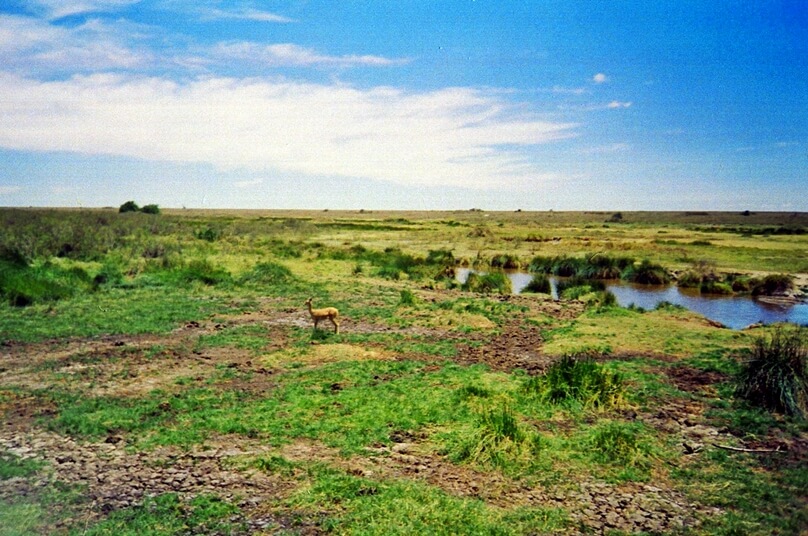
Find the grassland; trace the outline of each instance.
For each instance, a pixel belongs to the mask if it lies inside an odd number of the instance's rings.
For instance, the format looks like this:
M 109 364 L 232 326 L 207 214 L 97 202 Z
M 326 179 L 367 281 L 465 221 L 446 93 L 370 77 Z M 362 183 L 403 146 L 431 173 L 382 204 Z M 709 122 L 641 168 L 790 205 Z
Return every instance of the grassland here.
M 619 308 L 591 294 L 557 302 L 544 294 L 513 295 L 464 291 L 451 275 L 455 266 L 529 265 L 534 258 L 611 256 L 654 263 L 673 273 L 697 269 L 753 277 L 790 275 L 800 287 L 808 270 L 808 214 L 447 212 L 231 211 L 164 210 L 161 215 L 98 210 L 0 209 L 0 415 L 0 534 L 736 534 L 801 534 L 808 526 L 808 424 L 802 419 L 758 409 L 736 396 L 737 377 L 756 344 L 776 327 L 729 331 L 684 310 L 668 307 L 647 311 Z M 337 306 L 343 318 L 339 335 L 314 329 L 303 302 L 311 296 L 316 306 Z

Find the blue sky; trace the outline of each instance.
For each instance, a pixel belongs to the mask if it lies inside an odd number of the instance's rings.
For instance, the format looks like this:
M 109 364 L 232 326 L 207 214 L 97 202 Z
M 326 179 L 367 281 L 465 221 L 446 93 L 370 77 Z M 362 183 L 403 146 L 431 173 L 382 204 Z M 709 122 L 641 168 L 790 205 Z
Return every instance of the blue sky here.
M 808 210 L 808 5 L 802 0 L 724 1 L 529 1 L 475 0 L 202 2 L 187 0 L 4 0 L 0 7 L 0 206 L 118 206 L 128 200 L 168 207 L 251 208 L 570 210 Z

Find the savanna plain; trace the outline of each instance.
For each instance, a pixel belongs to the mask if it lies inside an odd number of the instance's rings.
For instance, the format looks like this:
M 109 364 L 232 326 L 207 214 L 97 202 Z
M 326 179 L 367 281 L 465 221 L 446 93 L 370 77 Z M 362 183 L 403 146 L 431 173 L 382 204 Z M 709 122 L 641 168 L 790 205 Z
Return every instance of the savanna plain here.
M 764 213 L 263 211 L 163 210 L 149 204 L 150 210 L 0 208 L 0 534 L 569 534 L 798 535 L 808 530 L 808 454 L 806 329 L 789 325 L 757 325 L 734 331 L 670 303 L 651 310 L 619 306 L 598 281 L 619 278 L 638 283 L 677 284 L 697 292 L 793 300 L 805 293 L 808 270 L 808 214 Z M 339 309 L 339 333 L 327 319 L 316 330 L 305 301 L 312 297 L 313 307 Z M 512 294 L 505 268 L 534 274 L 526 292 Z M 454 277 L 460 267 L 475 269 L 465 283 Z M 559 277 L 558 296 L 550 296 L 549 277 Z

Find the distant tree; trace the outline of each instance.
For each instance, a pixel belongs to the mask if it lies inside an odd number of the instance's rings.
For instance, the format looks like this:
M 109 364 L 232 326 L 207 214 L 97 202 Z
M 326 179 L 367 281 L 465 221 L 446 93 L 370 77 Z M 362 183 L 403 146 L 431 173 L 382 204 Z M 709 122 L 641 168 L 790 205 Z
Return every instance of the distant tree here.
M 160 214 L 160 209 L 158 205 L 156 204 L 148 204 L 150 205 L 146 205 L 141 208 L 141 212 L 148 214 Z
M 119 207 L 119 213 L 136 212 L 140 211 L 139 206 L 133 201 L 128 201 Z

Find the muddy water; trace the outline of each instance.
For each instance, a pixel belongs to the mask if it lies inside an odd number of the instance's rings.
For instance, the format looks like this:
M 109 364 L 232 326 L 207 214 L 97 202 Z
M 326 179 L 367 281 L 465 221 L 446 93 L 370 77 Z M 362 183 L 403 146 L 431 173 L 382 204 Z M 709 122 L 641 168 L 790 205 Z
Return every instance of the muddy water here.
M 661 301 L 679 305 L 733 329 L 740 329 L 759 322 L 766 324 L 781 322 L 789 322 L 802 325 L 808 325 L 808 303 L 792 304 L 774 304 L 761 301 L 750 296 L 720 296 L 695 293 L 673 286 L 638 285 L 619 281 L 607 281 L 606 288 L 614 294 L 619 304 L 625 307 L 632 304 L 645 309 L 654 309 Z M 521 272 L 511 272 L 507 274 L 511 280 L 514 293 L 520 293 L 532 279 L 532 274 Z M 467 269 L 457 269 L 457 280 L 464 282 L 471 270 Z M 550 278 L 553 291 L 553 297 L 557 299 L 555 278 Z

